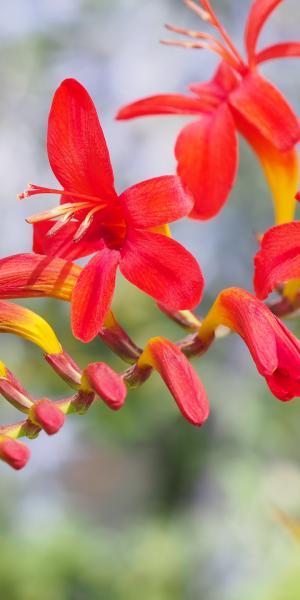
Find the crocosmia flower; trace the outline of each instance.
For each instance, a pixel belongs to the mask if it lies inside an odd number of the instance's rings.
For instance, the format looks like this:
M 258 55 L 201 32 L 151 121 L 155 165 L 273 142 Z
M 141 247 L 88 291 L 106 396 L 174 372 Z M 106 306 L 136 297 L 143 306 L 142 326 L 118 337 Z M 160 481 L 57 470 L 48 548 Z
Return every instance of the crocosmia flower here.
M 229 288 L 221 292 L 203 322 L 199 332 L 200 338 L 204 340 L 220 325 L 224 325 L 240 335 L 247 345 L 260 374 L 265 377 L 267 384 L 274 395 L 282 401 L 286 401 L 300 395 L 300 344 L 298 340 L 272 312 L 258 299 L 247 291 L 237 288 Z
M 60 206 L 31 217 L 28 221 L 34 224 L 34 249 L 36 253 L 73 259 L 95 254 L 79 275 L 72 294 L 72 327 L 74 335 L 83 341 L 90 341 L 99 332 L 111 303 L 115 285 L 116 273 L 118 266 L 125 278 L 158 301 L 174 308 L 185 309 L 194 307 L 200 301 L 203 285 L 203 278 L 199 267 L 194 257 L 179 244 L 166 235 L 165 224 L 176 220 L 190 213 L 193 204 L 191 196 L 184 190 L 179 177 L 164 176 L 141 182 L 127 189 L 119 195 L 115 191 L 113 174 L 108 150 L 93 102 L 84 87 L 74 79 L 66 79 L 55 93 L 49 116 L 47 147 L 51 167 L 63 189 L 53 189 L 32 185 L 20 197 L 49 193 L 61 195 Z
M 195 197 L 195 204 L 189 217 L 204 220 L 213 217 L 220 211 L 227 199 L 235 180 L 238 160 L 237 131 L 241 133 L 252 147 L 259 159 L 273 196 L 276 223 L 292 220 L 294 212 L 294 200 L 298 179 L 298 164 L 295 145 L 299 140 L 299 127 L 297 118 L 281 93 L 268 81 L 260 75 L 257 68 L 261 63 L 274 58 L 295 57 L 300 56 L 300 44 L 296 42 L 280 43 L 257 52 L 257 42 L 261 29 L 271 13 L 282 0 L 254 0 L 247 21 L 244 35 L 247 59 L 244 60 L 215 14 L 208 0 L 199 0 L 199 4 L 190 0 L 185 0 L 186 5 L 217 31 L 220 37 L 167 25 L 168 30 L 193 38 L 190 42 L 168 40 L 164 43 L 188 48 L 209 49 L 218 55 L 221 61 L 212 79 L 204 83 L 195 83 L 189 86 L 192 95 L 172 94 L 151 96 L 125 106 L 117 113 L 117 119 L 127 119 L 147 115 L 172 114 L 192 115 L 197 118 L 183 128 L 176 141 L 175 154 L 178 163 L 177 172 Z

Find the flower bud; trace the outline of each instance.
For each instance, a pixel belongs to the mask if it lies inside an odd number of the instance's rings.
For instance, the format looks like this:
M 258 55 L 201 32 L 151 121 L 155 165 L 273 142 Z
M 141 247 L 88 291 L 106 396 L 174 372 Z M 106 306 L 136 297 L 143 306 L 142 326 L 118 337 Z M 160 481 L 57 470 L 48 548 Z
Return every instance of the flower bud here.
M 112 351 L 122 358 L 122 359 L 130 364 L 135 363 L 142 351 L 132 340 L 116 320 L 112 312 L 108 311 L 103 325 L 99 333 L 99 335 L 106 345 L 110 347 Z
M 35 402 L 31 408 L 29 412 L 29 419 L 35 424 L 42 428 L 48 435 L 52 435 L 56 433 L 60 430 L 64 423 L 65 417 L 62 411 L 57 407 L 55 403 L 47 399 L 42 399 Z
M 19 410 L 27 414 L 33 403 L 32 397 L 30 395 L 16 378 L 11 371 L 8 370 L 3 363 L 1 363 L 0 372 L 0 394 L 9 402 Z
M 209 404 L 205 389 L 197 374 L 181 350 L 174 344 L 168 340 L 162 337 L 155 337 L 149 340 L 137 364 L 139 370 L 146 369 L 146 373 L 150 366 L 157 371 L 160 375 L 169 389 L 183 416 L 193 425 L 200 426 L 205 422 L 209 414 Z
M 98 395 L 111 409 L 116 410 L 120 409 L 124 403 L 127 391 L 123 380 L 120 375 L 119 375 L 103 362 L 91 363 L 84 371 L 82 379 L 82 389 L 93 389 Z
M 9 465 L 16 470 L 22 469 L 27 463 L 30 457 L 30 451 L 28 447 L 24 444 L 16 440 L 10 438 L 6 436 L 0 435 L 0 459 L 5 462 Z
M 67 383 L 73 388 L 78 389 L 80 386 L 82 371 L 72 358 L 63 350 L 62 351 L 54 354 L 46 354 L 45 358 L 50 365 L 59 376 Z

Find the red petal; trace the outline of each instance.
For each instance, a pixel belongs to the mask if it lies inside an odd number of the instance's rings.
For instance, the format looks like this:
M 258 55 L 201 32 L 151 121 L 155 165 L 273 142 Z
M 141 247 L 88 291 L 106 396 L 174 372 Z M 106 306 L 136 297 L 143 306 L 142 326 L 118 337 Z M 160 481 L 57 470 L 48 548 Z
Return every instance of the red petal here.
M 261 244 L 261 249 L 256 255 L 254 259 L 255 269 L 254 282 L 254 286 L 257 296 L 262 299 L 266 298 L 271 291 L 278 285 L 292 279 L 296 279 L 300 278 L 300 222 L 291 222 L 274 227 L 267 231 L 263 237 Z
M 87 256 L 100 249 L 103 245 L 103 243 L 95 244 L 83 239 L 78 242 L 74 242 L 73 238 L 78 228 L 78 223 L 73 222 L 65 224 L 64 227 L 53 236 L 47 236 L 48 231 L 53 227 L 53 222 L 41 222 L 33 225 L 33 252 L 54 257 L 60 257 L 69 260 L 73 260 Z
M 187 359 L 177 346 L 166 339 L 159 337 L 149 340 L 144 355 L 142 355 L 140 360 L 150 365 L 158 371 L 168 387 L 178 406 L 183 416 L 190 422 L 195 425 L 200 426 L 204 423 L 209 414 L 209 404 L 205 389 L 197 374 Z
M 210 111 L 215 102 L 215 99 L 210 97 L 201 99 L 186 95 L 180 94 L 170 94 L 166 95 L 161 95 L 151 96 L 126 105 L 119 110 L 116 116 L 116 120 L 124 120 L 137 117 L 149 115 L 174 114 L 196 114 L 208 111 Z
M 126 207 L 130 224 L 134 227 L 141 228 L 146 228 L 153 227 L 174 221 L 183 217 L 189 213 L 193 206 L 193 200 L 189 194 L 183 188 L 180 178 L 175 176 L 161 176 L 137 184 L 129 188 L 121 194 L 120 199 Z
M 255 50 L 259 34 L 265 22 L 273 11 L 283 0 L 254 0 L 249 13 L 245 29 L 245 44 L 248 55 L 249 64 L 255 64 Z
M 279 399 L 286 402 L 296 396 L 300 397 L 300 379 L 299 375 L 300 363 L 300 344 L 298 340 L 277 317 L 273 316 L 276 321 L 276 338 L 278 357 L 278 367 L 272 375 L 266 378 L 268 384 L 273 394 Z
M 190 90 L 200 96 L 201 99 L 205 97 L 215 99 L 215 104 L 218 105 L 220 101 L 225 99 L 229 93 L 236 87 L 238 80 L 232 68 L 223 60 L 218 67 L 212 79 L 207 82 L 201 83 L 195 83 L 188 86 Z
M 256 64 L 258 64 L 270 60 L 279 58 L 283 58 L 300 57 L 300 42 L 287 42 L 285 43 L 279 43 L 266 48 L 259 52 L 256 56 Z
M 289 151 L 299 139 L 299 129 L 298 120 L 287 102 L 280 92 L 266 80 L 257 73 L 251 71 L 242 81 L 229 97 L 230 104 L 234 110 L 246 120 L 250 125 L 254 127 L 280 151 Z
M 186 309 L 195 307 L 200 302 L 204 283 L 200 268 L 194 257 L 177 242 L 160 234 L 131 230 L 121 252 L 122 257 L 120 267 L 122 274 L 132 283 L 157 300 L 173 308 Z
M 103 324 L 107 311 L 109 310 L 115 286 L 116 271 L 120 257 L 119 252 L 105 248 L 96 254 L 83 269 L 74 288 L 72 295 L 72 327 L 73 333 L 76 337 L 84 342 L 89 342 L 97 335 Z
M 227 105 L 223 103 L 212 115 L 204 115 L 201 119 L 186 126 L 179 135 L 175 148 L 175 154 L 178 161 L 178 173 L 195 198 L 194 208 L 190 216 L 197 219 L 204 220 L 211 218 L 219 212 L 227 199 L 235 180 L 238 156 L 237 140 L 234 122 Z
M 66 79 L 61 83 L 54 96 L 49 116 L 48 127 L 48 138 L 47 142 L 49 159 L 52 169 L 58 180 L 66 191 L 85 193 L 106 199 L 115 197 L 113 173 L 106 143 L 93 102 L 86 90 L 80 83 L 73 79 Z
M 19 254 L 0 259 L 0 298 L 12 298 L 50 296 L 66 300 L 70 300 L 72 291 L 81 270 L 79 266 L 58 258 L 52 258 L 35 254 Z

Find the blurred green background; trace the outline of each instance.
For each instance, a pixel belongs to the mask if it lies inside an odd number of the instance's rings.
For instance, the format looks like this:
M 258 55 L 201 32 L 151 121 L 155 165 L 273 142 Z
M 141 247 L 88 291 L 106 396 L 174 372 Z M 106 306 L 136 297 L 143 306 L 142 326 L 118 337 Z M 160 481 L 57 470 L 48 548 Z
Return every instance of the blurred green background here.
M 203 358 L 194 363 L 207 389 L 212 406 L 210 420 L 199 431 L 184 421 L 159 377 L 155 375 L 138 391 L 131 393 L 123 410 L 115 414 L 98 401 L 85 417 L 70 417 L 62 432 L 53 438 L 42 436 L 30 444 L 33 456 L 25 470 L 17 474 L 1 463 L 0 515 L 0 599 L 8 600 L 300 600 L 300 548 L 276 518 L 275 506 L 300 517 L 299 401 L 282 404 L 271 396 L 240 339 L 233 336 L 217 342 Z M 161 47 L 157 41 L 165 35 L 162 25 L 165 21 L 198 29 L 201 25 L 179 0 L 14 0 L 0 3 L 1 87 L 0 103 L 1 235 L 1 256 L 30 250 L 30 229 L 23 218 L 48 206 L 52 198 L 38 196 L 19 204 L 14 197 L 31 181 L 50 187 L 54 182 L 47 160 L 45 142 L 47 116 L 53 92 L 64 77 L 76 77 L 88 88 L 96 103 L 109 146 L 119 190 L 148 177 L 174 172 L 175 162 L 172 150 L 177 133 L 187 119 L 180 117 L 158 117 L 117 124 L 112 118 L 120 105 L 148 94 L 183 91 L 187 83 L 209 79 L 217 61 L 208 53 Z M 273 224 L 270 196 L 254 156 L 242 141 L 238 181 L 226 207 L 216 219 L 206 224 L 184 220 L 172 228 L 174 236 L 193 252 L 201 264 L 206 280 L 206 293 L 200 310 L 203 314 L 221 288 L 234 285 L 252 289 L 252 257 L 256 250 L 255 233 Z M 150 299 L 120 279 L 113 306 L 117 317 L 141 346 L 150 336 L 164 335 L 175 341 L 183 333 L 165 318 Z M 21 340 L 2 335 L 1 358 L 36 396 L 62 397 L 68 390 L 41 359 L 40 351 Z M 93 360 L 104 360 L 121 371 L 123 364 L 98 341 L 86 346 L 72 339 L 69 328 L 69 306 L 52 300 L 29 300 L 23 303 L 45 316 L 56 330 L 66 349 L 82 366 Z M 299 0 L 286 0 L 269 21 L 261 40 L 267 43 L 297 38 L 300 14 Z M 262 70 L 284 92 L 296 109 L 300 94 L 293 60 L 268 63 Z M 238 44 L 242 44 L 243 24 L 250 4 L 248 0 L 215 0 L 214 5 Z M 1 422 L 15 421 L 17 414 L 2 401 Z

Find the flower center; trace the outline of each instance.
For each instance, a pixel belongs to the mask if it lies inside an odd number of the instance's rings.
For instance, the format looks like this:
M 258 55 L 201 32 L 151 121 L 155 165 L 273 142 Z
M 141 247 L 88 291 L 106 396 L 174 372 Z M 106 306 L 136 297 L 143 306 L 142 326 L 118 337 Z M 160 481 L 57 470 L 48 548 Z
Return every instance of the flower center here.
M 26 190 L 17 197 L 23 199 L 33 195 L 49 193 L 58 194 L 63 197 L 62 204 L 54 208 L 33 215 L 25 220 L 29 223 L 33 224 L 41 222 L 54 220 L 54 224 L 48 231 L 46 235 L 50 237 L 57 233 L 69 222 L 77 222 L 78 226 L 73 236 L 73 242 L 79 242 L 89 231 L 89 241 L 98 241 L 101 237 L 109 248 L 117 248 L 121 246 L 126 234 L 126 224 L 121 205 L 117 200 L 113 203 L 91 195 L 80 193 L 41 187 L 33 184 L 29 184 Z M 64 202 L 64 197 L 69 197 L 73 200 L 69 202 Z

